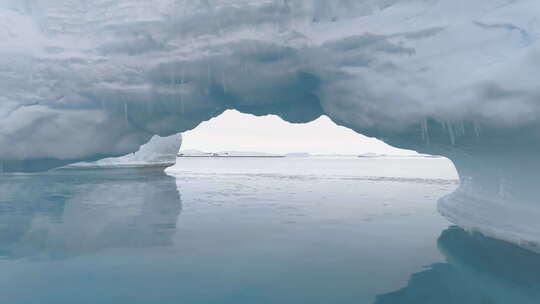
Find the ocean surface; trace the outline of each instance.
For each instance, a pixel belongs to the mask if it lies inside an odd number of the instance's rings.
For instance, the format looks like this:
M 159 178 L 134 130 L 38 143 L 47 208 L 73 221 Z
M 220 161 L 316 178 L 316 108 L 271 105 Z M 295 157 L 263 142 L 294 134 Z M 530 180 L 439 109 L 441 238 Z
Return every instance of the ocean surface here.
M 177 165 L 165 173 L 155 169 L 69 169 L 37 174 L 0 175 L 0 304 L 81 304 L 85 303 L 138 304 L 207 304 L 310 303 L 443 304 L 540 303 L 540 256 L 511 245 L 466 232 L 446 221 L 437 211 L 437 199 L 454 191 L 458 184 L 457 176 L 451 162 L 442 158 L 388 158 L 372 159 L 350 158 L 217 159 L 213 158 L 180 158 Z

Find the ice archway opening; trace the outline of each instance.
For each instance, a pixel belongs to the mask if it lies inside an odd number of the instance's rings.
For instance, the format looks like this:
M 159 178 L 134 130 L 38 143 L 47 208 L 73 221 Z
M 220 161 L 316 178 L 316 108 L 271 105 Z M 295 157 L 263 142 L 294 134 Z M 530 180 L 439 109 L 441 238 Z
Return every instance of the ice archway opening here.
M 183 133 L 182 147 L 181 152 L 221 152 L 225 151 L 238 152 L 270 153 L 278 155 L 295 154 L 337 156 L 356 156 L 363 154 L 401 156 L 413 156 L 417 154 L 413 151 L 394 148 L 376 139 L 364 136 L 344 127 L 336 125 L 331 119 L 324 115 L 308 123 L 289 123 L 274 115 L 256 116 L 239 112 L 235 110 L 228 110 L 217 117 L 202 123 L 194 129 Z

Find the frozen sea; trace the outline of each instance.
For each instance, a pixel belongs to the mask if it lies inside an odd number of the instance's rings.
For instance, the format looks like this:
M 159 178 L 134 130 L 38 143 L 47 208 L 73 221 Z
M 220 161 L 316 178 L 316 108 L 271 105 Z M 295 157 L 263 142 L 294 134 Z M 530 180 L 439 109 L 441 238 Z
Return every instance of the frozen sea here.
M 455 189 L 458 183 L 455 170 L 448 160 L 440 158 L 288 158 L 278 159 L 180 158 L 176 166 L 164 173 L 155 169 L 69 169 L 37 174 L 0 175 L 0 304 L 81 304 L 85 303 L 138 304 L 204 304 L 312 303 L 443 304 L 540 303 L 540 256 L 509 244 L 467 233 L 448 222 L 437 213 L 437 200 Z

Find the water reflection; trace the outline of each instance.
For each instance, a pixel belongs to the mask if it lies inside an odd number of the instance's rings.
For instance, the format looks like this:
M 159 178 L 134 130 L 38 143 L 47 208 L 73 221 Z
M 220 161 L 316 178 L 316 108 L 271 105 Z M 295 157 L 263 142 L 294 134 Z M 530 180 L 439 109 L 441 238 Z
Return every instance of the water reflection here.
M 67 170 L 31 175 L 0 175 L 0 258 L 15 259 L 27 257 L 50 259 L 60 259 L 72 257 L 109 248 L 128 247 L 150 247 L 171 245 L 171 239 L 176 230 L 176 223 L 181 210 L 181 202 L 174 178 L 167 175 L 160 170 L 149 169 L 123 169 Z
M 446 257 L 447 263 L 434 264 L 424 271 L 412 275 L 409 281 L 408 286 L 398 291 L 378 296 L 375 304 L 437 303 L 441 304 L 450 303 L 492 304 L 505 303 L 540 303 L 540 255 L 534 253 L 508 243 L 477 235 L 470 234 L 458 227 L 451 227 L 443 232 L 438 240 L 439 249 Z
M 183 187 L 185 201 L 191 205 L 178 230 L 177 221 L 182 207 L 176 179 L 158 170 L 142 169 L 86 169 L 61 171 L 32 175 L 0 175 L 0 260 L 0 303 L 82 303 L 81 298 L 92 294 L 92 303 L 178 303 L 179 298 L 186 303 L 371 303 L 381 304 L 464 303 L 484 304 L 491 303 L 540 303 L 540 256 L 506 243 L 467 233 L 456 226 L 439 233 L 446 224 L 433 210 L 428 212 L 403 200 L 372 216 L 374 221 L 363 221 L 349 215 L 377 211 L 378 201 L 371 205 L 365 202 L 356 209 L 351 203 L 335 204 L 348 196 L 341 195 L 342 188 L 327 188 L 320 193 L 341 193 L 334 200 L 322 199 L 304 192 L 313 188 L 312 182 L 296 184 L 297 188 L 291 188 L 291 180 L 273 180 L 270 190 L 261 186 L 266 179 L 256 180 L 252 177 L 223 185 L 230 177 L 210 181 L 203 178 L 188 187 Z M 412 269 L 441 260 L 434 245 L 438 235 L 438 249 L 446 259 L 446 263 L 433 264 L 421 272 L 412 275 L 406 288 L 374 298 L 376 294 L 403 286 Z M 304 216 L 293 224 L 283 222 L 284 217 L 297 217 L 290 208 L 301 208 Z M 284 189 L 300 193 L 296 198 L 276 196 Z M 424 226 L 409 225 L 411 218 L 432 223 Z M 395 217 L 405 211 L 418 214 Z M 356 199 L 361 191 L 347 194 Z M 386 185 L 379 181 L 368 186 Z M 420 185 L 419 192 L 430 188 Z M 346 217 L 340 211 L 348 207 Z M 247 200 L 237 199 L 247 193 Z M 358 180 L 349 184 L 357 188 Z M 425 205 L 434 204 L 429 198 Z M 318 207 L 318 212 L 307 212 Z M 416 260 L 409 264 L 412 255 Z

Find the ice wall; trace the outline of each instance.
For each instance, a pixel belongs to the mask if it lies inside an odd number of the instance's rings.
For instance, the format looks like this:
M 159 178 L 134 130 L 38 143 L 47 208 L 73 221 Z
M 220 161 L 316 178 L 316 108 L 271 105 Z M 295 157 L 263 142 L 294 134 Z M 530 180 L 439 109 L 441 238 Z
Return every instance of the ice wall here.
M 38 171 L 80 161 L 91 161 L 135 152 L 154 135 L 167 136 L 191 129 L 229 108 L 255 114 L 276 114 L 291 122 L 307 122 L 325 113 L 338 123 L 364 134 L 380 138 L 395 146 L 448 156 L 453 160 L 465 183 L 454 198 L 441 203 L 441 211 L 453 220 L 462 193 L 478 193 L 486 202 L 499 201 L 501 187 L 514 194 L 511 202 L 519 201 L 532 210 L 536 204 L 536 156 L 540 149 L 539 101 L 540 49 L 539 1 L 533 0 L 454 0 L 250 0 L 25 0 L 0 0 L 0 170 L 5 171 Z M 492 211 L 475 209 L 487 219 Z M 519 166 L 523 159 L 534 166 Z

